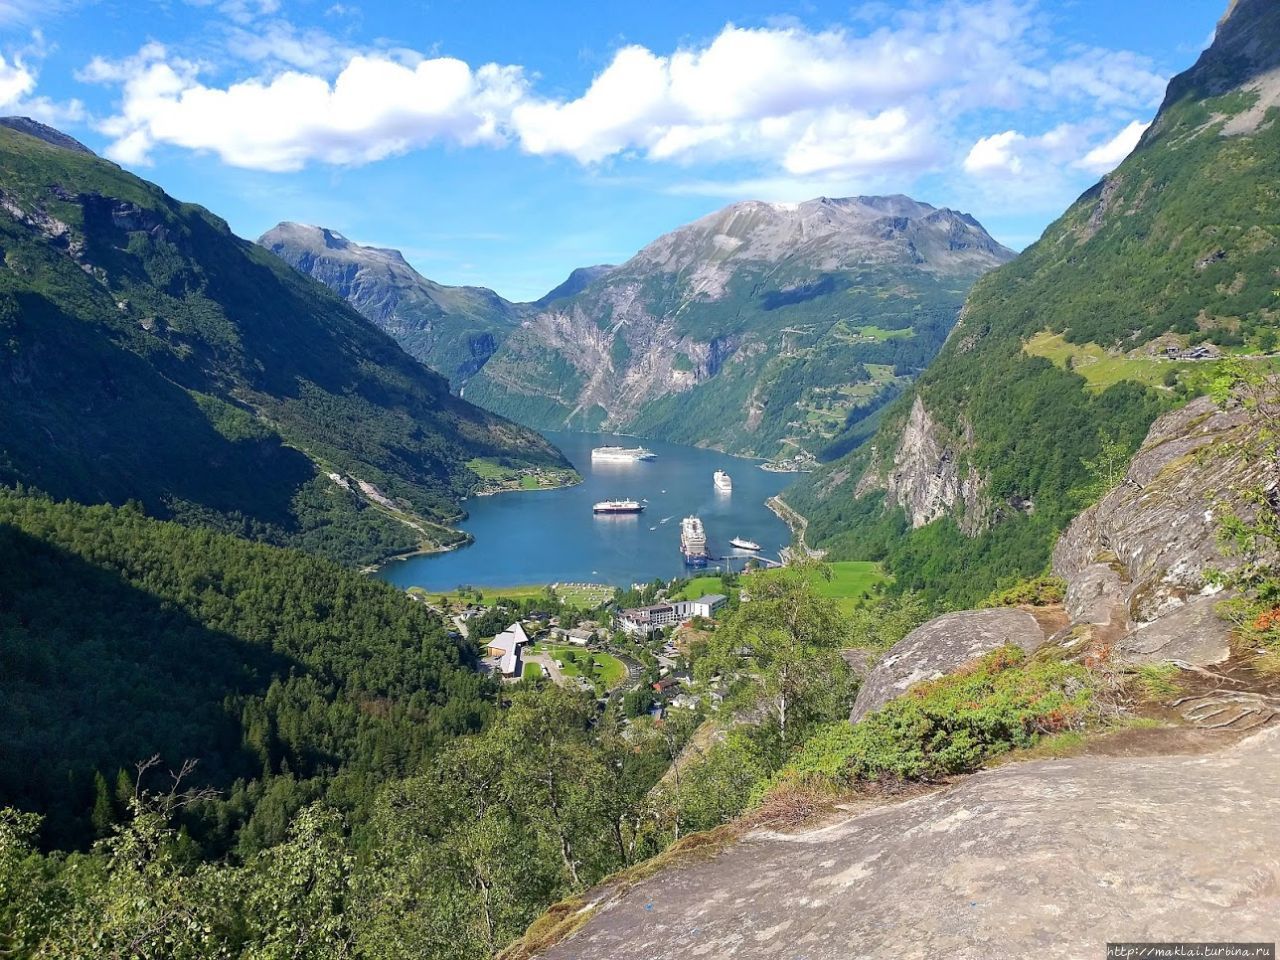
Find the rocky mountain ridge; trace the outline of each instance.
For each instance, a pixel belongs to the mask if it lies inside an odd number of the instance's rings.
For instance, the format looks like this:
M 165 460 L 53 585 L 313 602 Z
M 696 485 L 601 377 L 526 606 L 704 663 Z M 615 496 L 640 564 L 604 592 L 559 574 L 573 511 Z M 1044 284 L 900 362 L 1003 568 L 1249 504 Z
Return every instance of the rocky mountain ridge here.
M 446 377 L 457 389 L 479 370 L 520 320 L 523 307 L 506 300 L 486 287 L 448 287 L 425 278 L 410 265 L 399 251 L 357 244 L 332 229 L 284 221 L 261 236 L 257 242 L 301 272 L 321 282 L 350 303 L 357 311 L 396 339 L 406 351 Z
M 612 429 L 770 456 L 798 446 L 816 453 L 877 409 L 930 360 L 951 327 L 963 293 L 979 274 L 1013 257 L 971 217 L 901 197 L 817 198 L 800 204 L 737 203 L 661 237 L 575 295 L 530 316 L 468 387 L 468 398 L 542 428 Z

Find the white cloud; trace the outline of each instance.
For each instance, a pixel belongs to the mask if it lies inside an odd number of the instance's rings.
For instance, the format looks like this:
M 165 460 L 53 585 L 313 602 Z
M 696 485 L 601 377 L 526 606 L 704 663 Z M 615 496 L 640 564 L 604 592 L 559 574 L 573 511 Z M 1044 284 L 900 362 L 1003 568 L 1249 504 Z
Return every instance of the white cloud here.
M 53 15 L 61 11 L 67 5 L 61 0 L 0 0 L 0 25 L 27 24 L 46 22 Z
M 78 100 L 56 101 L 44 96 L 33 96 L 38 80 L 37 70 L 30 65 L 24 56 L 34 56 L 37 60 L 43 54 L 43 39 L 37 31 L 25 55 L 9 58 L 0 53 L 0 113 L 29 116 L 45 123 L 56 126 L 84 121 L 86 113 L 83 103 Z
M 986 175 L 998 173 L 1018 175 L 1023 171 L 1023 162 L 1017 151 L 1018 147 L 1026 142 L 1027 138 L 1018 132 L 1010 130 L 979 139 L 970 150 L 963 163 L 964 169 L 971 174 Z
M 378 56 L 353 57 L 333 81 L 297 71 L 284 72 L 267 81 L 254 79 L 219 88 L 202 85 L 197 64 L 169 57 L 165 48 L 153 44 L 126 62 L 93 61 L 81 75 L 87 80 L 123 83 L 122 111 L 100 126 L 113 140 L 106 153 L 123 163 L 144 164 L 158 142 L 214 152 L 231 165 L 276 171 L 298 170 L 312 159 L 339 165 L 367 163 L 439 140 L 466 145 L 499 140 L 499 120 L 524 91 L 520 70 L 489 65 L 473 70 L 461 60 L 437 57 L 409 66 Z
M 1004 190 L 1013 181 L 1057 187 L 1068 170 L 1085 170 L 1092 174 L 1102 174 L 1114 169 L 1132 150 L 1150 123 L 1134 120 L 1114 135 L 1107 136 L 1111 129 L 1105 120 L 1091 120 L 1079 123 L 1063 123 L 1042 134 L 1030 136 L 1014 129 L 980 138 L 970 148 L 962 164 L 964 171 L 976 180 L 999 182 Z
M 1089 151 L 1078 161 L 1076 165 L 1092 173 L 1101 175 L 1110 172 L 1132 152 L 1151 123 L 1134 120 L 1125 127 L 1110 140 L 1095 147 Z
M 36 75 L 19 60 L 10 61 L 0 54 L 0 109 L 9 109 L 34 90 L 36 83 Z
M 406 51 L 358 52 L 318 31 L 301 31 L 272 15 L 276 0 L 189 0 L 214 5 L 246 26 L 226 30 L 226 54 L 247 64 L 254 74 L 220 86 L 209 81 L 214 69 L 153 44 L 124 61 L 93 61 L 80 76 L 120 87 L 119 108 L 100 128 L 114 139 L 108 154 L 125 163 L 145 163 L 158 144 L 214 152 L 229 164 L 283 172 L 311 163 L 360 164 L 434 143 L 512 145 L 534 155 L 563 156 L 592 167 L 619 157 L 682 165 L 729 164 L 749 167 L 745 178 L 771 182 L 870 182 L 894 175 L 902 186 L 919 173 L 958 166 L 975 178 L 1026 178 L 1052 163 L 1069 167 L 1092 149 L 1098 117 L 1144 111 L 1164 86 L 1148 61 L 1130 52 L 1058 46 L 1032 0 L 950 0 L 898 10 L 880 3 L 863 6 L 848 26 L 812 31 L 789 19 L 752 29 L 729 25 L 711 39 L 663 53 L 635 44 L 622 47 L 579 94 L 559 97 L 539 93 L 523 66 L 468 63 Z M 1040 136 L 972 129 L 977 119 L 998 111 L 1066 112 L 1073 121 Z

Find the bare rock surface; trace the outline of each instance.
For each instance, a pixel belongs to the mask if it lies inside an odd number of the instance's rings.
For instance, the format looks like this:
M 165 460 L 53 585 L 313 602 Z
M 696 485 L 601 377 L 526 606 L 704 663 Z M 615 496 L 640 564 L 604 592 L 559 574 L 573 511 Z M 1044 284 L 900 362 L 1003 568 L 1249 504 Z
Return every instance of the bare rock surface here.
M 985 479 L 965 462 L 965 455 L 971 445 L 971 439 L 963 436 L 954 439 L 938 423 L 917 395 L 886 476 L 881 476 L 874 464 L 860 480 L 856 492 L 861 495 L 874 489 L 885 489 L 888 502 L 902 508 L 907 514 L 914 528 L 920 528 L 943 516 L 959 512 L 959 524 L 969 534 L 977 533 L 985 526 L 987 512 L 984 497 Z
M 950 613 L 932 620 L 913 631 L 891 648 L 873 667 L 860 689 L 851 712 L 851 721 L 855 722 L 904 692 L 915 683 L 944 675 L 969 662 L 1007 644 L 1016 644 L 1026 652 L 1032 652 L 1045 642 L 1045 633 L 1038 621 L 1027 611 L 1016 609 L 993 609 Z
M 1230 626 L 1214 612 L 1220 597 L 1206 596 L 1181 606 L 1152 622 L 1140 625 L 1128 632 L 1115 646 L 1113 654 L 1120 662 L 1132 664 L 1175 662 L 1206 666 L 1224 663 L 1230 656 Z
M 1221 594 L 1209 575 L 1211 570 L 1229 570 L 1241 561 L 1224 551 L 1218 537 L 1218 511 L 1225 502 L 1247 513 L 1236 491 L 1267 482 L 1260 467 L 1246 460 L 1237 444 L 1255 426 L 1242 408 L 1222 409 L 1205 396 L 1157 419 L 1129 467 L 1124 482 L 1079 516 L 1062 535 L 1053 554 L 1053 571 L 1068 581 L 1066 607 L 1074 622 L 1113 626 L 1124 635 L 1114 651 L 1124 663 L 1178 660 L 1206 666 L 1227 659 L 1229 626 L 1212 614 Z
M 1008 765 L 971 777 L 953 788 L 851 816 L 823 829 L 797 834 L 755 833 L 708 861 L 673 867 L 614 899 L 607 888 L 593 894 L 597 912 L 576 935 L 542 954 L 549 960 L 648 960 L 697 958 L 844 960 L 859 957 L 928 958 L 1100 958 L 1108 941 L 1274 941 L 1280 937 L 1280 733 L 1273 727 L 1218 753 L 1192 756 L 1091 756 Z M 1240 703 L 1239 712 L 1260 709 L 1256 703 Z

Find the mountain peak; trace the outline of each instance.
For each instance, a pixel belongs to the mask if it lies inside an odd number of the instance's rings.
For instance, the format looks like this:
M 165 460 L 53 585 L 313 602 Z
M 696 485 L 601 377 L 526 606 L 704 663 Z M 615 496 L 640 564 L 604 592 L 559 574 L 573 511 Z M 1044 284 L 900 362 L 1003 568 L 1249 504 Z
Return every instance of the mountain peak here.
M 264 233 L 257 242 L 300 272 L 319 280 L 354 306 L 365 317 L 397 339 L 407 352 L 460 385 L 480 368 L 516 321 L 516 308 L 493 291 L 482 287 L 453 287 L 440 284 L 419 274 L 398 250 L 358 244 L 334 229 L 285 221 Z
M 1280 68 L 1280 6 L 1272 0 L 1232 0 L 1227 12 L 1219 22 L 1213 40 L 1190 69 L 1175 77 L 1170 83 L 1160 114 L 1165 113 L 1173 104 L 1190 97 L 1200 99 L 1219 95 L 1270 77 L 1261 93 L 1274 96 L 1274 88 L 1280 85 L 1276 75 Z
M 554 301 L 572 296 L 580 292 L 592 283 L 614 270 L 616 265 L 608 264 L 600 264 L 575 268 L 565 280 L 542 297 L 533 302 L 533 306 L 540 308 Z
M 973 217 L 897 194 L 884 196 L 819 197 L 797 203 L 773 203 L 756 200 L 734 203 L 663 236 L 639 252 L 631 262 L 638 266 L 657 265 L 674 273 L 691 268 L 723 275 L 727 261 L 777 263 L 783 260 L 812 259 L 825 270 L 842 269 L 862 264 L 907 263 L 939 273 L 980 271 L 1012 259 L 1014 253 L 999 245 Z
M 336 230 L 321 226 L 284 221 L 264 233 L 256 242 L 279 255 L 286 249 L 303 249 L 314 255 L 322 251 L 347 261 L 371 263 L 380 261 L 414 272 L 399 250 L 363 245 L 351 240 Z
M 4 127 L 37 139 L 55 147 L 94 156 L 93 151 L 72 137 L 54 128 L 26 116 L 0 117 L 0 127 Z

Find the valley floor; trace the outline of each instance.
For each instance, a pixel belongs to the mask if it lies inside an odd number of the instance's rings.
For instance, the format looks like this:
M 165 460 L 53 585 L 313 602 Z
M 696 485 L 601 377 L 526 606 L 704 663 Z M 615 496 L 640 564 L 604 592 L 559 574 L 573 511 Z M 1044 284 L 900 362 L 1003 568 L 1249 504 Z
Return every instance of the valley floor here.
M 1280 728 L 1273 728 L 1215 752 L 1168 756 L 1092 755 L 1004 765 L 969 778 L 951 788 L 849 816 L 819 829 L 791 834 L 757 831 L 713 858 L 669 869 L 613 900 L 607 888 L 585 898 L 596 911 L 576 935 L 541 955 L 554 960 L 650 960 L 691 956 L 841 960 L 851 957 L 1102 957 L 1107 941 L 1275 941 L 1280 930 Z

